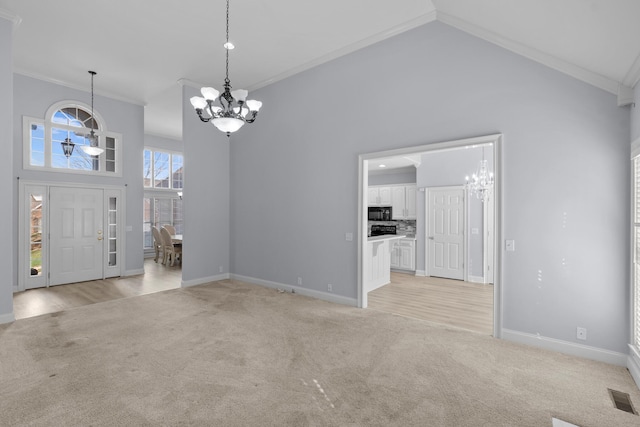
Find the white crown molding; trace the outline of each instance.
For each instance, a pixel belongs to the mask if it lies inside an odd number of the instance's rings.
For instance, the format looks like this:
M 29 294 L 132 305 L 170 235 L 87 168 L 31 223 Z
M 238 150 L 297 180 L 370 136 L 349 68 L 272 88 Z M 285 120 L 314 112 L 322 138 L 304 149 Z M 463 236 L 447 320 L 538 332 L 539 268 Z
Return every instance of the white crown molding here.
M 186 86 L 194 88 L 199 89 L 207 85 L 202 84 L 186 78 L 180 78 L 177 82 L 178 85 L 182 87 Z
M 527 58 L 535 61 L 582 81 L 616 95 L 618 91 L 619 82 L 559 59 L 558 58 L 499 35 L 489 30 L 485 29 L 453 16 L 442 12 L 437 12 L 437 20 L 452 26 L 458 29 L 504 48 Z
M 358 50 L 407 31 L 433 21 L 436 20 L 436 11 L 434 10 L 404 23 L 336 50 L 320 57 L 270 78 L 247 87 L 247 91 L 253 91 L 266 86 L 285 79 L 299 73 L 310 69 Z
M 25 70 L 18 69 L 14 69 L 14 73 L 39 80 L 58 85 L 72 89 L 78 90 L 90 93 L 90 89 L 86 87 L 73 84 L 47 76 L 41 74 L 29 72 Z M 145 102 L 138 100 L 111 93 L 98 90 L 94 90 L 94 94 L 120 101 L 141 106 L 146 106 Z
M 0 8 L 0 18 L 3 18 L 12 22 L 14 31 L 21 24 L 22 20 L 19 16 L 5 9 Z

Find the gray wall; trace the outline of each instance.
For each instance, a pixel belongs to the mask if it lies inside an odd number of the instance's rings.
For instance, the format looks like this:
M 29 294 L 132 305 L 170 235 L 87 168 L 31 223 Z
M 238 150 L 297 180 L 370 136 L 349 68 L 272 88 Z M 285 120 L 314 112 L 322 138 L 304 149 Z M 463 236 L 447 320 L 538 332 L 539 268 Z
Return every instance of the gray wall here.
M 184 145 L 182 141 L 154 135 L 146 134 L 144 136 L 144 146 L 147 147 L 159 148 L 159 149 L 178 152 L 183 152 L 184 148 Z
M 4 151 L 0 157 L 0 194 L 5 202 L 0 209 L 0 233 L 5 236 L 11 236 L 15 227 L 14 222 L 14 206 L 6 201 L 14 199 L 16 186 L 12 175 L 13 161 L 13 147 L 11 143 L 13 135 L 12 125 L 13 109 L 13 84 L 12 57 L 13 23 L 0 17 L 0 139 Z M 13 315 L 13 285 L 15 283 L 14 256 L 16 246 L 8 245 L 2 245 L 0 252 L 0 269 L 2 276 L 0 283 L 0 323 L 11 320 Z
M 233 135 L 231 141 L 210 123 L 202 123 L 194 111 L 189 101 L 190 97 L 200 93 L 191 87 L 183 87 L 183 136 L 185 163 L 185 176 L 183 197 L 184 239 L 182 278 L 184 282 L 194 281 L 201 282 L 220 274 L 220 266 L 224 273 L 228 273 L 230 266 L 229 256 L 230 238 L 229 227 L 230 221 L 229 212 L 230 165 L 229 158 L 229 145 L 233 143 Z
M 233 273 L 288 284 L 302 276 L 304 287 L 324 291 L 331 282 L 336 294 L 357 298 L 357 243 L 345 241 L 344 232 L 357 232 L 358 154 L 503 132 L 503 237 L 516 240 L 516 252 L 503 253 L 503 328 L 576 343 L 576 325 L 588 328 L 587 345 L 625 353 L 629 334 L 628 281 L 629 110 L 617 107 L 615 96 L 438 22 L 433 22 L 261 89 L 252 96 L 265 102 L 257 122 L 242 129 L 231 143 L 231 254 Z
M 141 272 L 143 267 L 142 230 L 142 208 L 143 186 L 141 175 L 144 138 L 143 131 L 143 106 L 136 105 L 96 95 L 94 103 L 96 113 L 100 114 L 105 121 L 108 130 L 122 134 L 123 160 L 122 168 L 123 172 L 122 177 L 111 177 L 84 175 L 79 175 L 23 169 L 23 140 L 22 121 L 23 115 L 43 119 L 48 108 L 54 103 L 65 100 L 76 100 L 90 105 L 90 93 L 77 90 L 21 75 L 15 73 L 14 78 L 13 145 L 14 149 L 13 164 L 14 182 L 17 176 L 22 180 L 35 180 L 51 182 L 78 182 L 96 185 L 126 185 L 126 211 L 125 226 L 132 226 L 132 231 L 126 233 L 126 251 L 125 270 L 129 272 Z M 13 234 L 13 247 L 17 249 L 17 229 Z M 14 251 L 14 261 L 17 265 L 17 251 Z M 14 198 L 14 207 L 18 203 L 16 194 Z

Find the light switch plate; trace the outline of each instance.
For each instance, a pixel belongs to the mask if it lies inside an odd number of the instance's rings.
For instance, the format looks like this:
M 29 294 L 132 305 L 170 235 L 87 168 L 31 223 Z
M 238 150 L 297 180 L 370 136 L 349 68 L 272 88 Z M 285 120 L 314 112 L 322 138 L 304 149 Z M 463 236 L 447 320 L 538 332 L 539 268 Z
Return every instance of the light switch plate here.
M 511 252 L 515 251 L 515 241 L 513 240 L 506 240 L 505 243 L 505 247 L 506 251 Z

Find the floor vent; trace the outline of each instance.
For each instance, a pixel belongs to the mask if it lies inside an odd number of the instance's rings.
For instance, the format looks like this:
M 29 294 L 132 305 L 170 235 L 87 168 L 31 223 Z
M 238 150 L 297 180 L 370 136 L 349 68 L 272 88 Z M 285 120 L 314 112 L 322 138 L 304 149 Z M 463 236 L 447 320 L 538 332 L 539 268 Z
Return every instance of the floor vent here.
M 608 389 L 609 393 L 616 408 L 623 411 L 638 415 L 631 401 L 629 394 L 622 392 L 610 389 Z

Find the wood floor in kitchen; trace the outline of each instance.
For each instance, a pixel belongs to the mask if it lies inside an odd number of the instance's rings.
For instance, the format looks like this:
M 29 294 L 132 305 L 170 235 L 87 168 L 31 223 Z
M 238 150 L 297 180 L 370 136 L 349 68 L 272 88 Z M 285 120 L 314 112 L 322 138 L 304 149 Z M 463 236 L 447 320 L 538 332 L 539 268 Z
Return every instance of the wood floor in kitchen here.
M 406 273 L 392 272 L 390 284 L 381 287 L 368 294 L 368 307 L 375 310 L 457 327 L 489 335 L 493 335 L 493 285 L 489 285 L 432 277 L 421 277 Z

